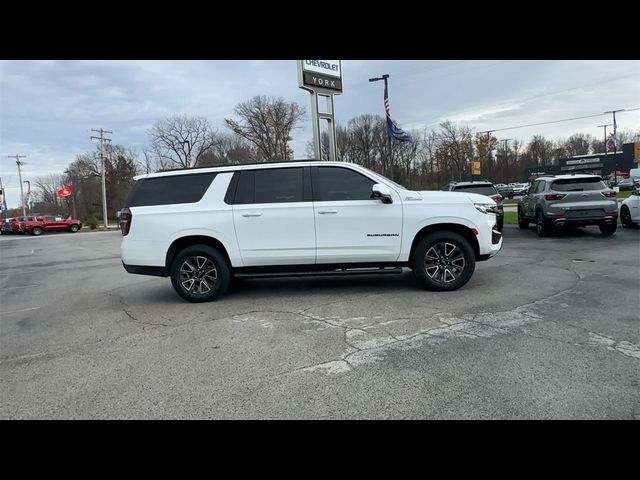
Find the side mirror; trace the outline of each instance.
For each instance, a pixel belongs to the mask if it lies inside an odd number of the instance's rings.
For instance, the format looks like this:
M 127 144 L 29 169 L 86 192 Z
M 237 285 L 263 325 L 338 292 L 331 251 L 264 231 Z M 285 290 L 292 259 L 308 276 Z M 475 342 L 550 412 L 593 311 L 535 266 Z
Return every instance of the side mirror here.
M 384 203 L 389 204 L 393 202 L 390 188 L 385 185 L 381 184 L 374 184 L 372 187 L 372 193 L 371 198 L 378 198 Z

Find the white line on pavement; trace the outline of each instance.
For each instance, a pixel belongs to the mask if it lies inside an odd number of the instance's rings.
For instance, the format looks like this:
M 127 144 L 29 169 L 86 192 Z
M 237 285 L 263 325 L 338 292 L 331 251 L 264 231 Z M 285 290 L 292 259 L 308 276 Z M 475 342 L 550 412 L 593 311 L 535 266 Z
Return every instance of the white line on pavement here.
M 41 308 L 42 307 L 30 307 L 32 308 L 28 308 L 19 310 L 3 312 L 0 312 L 0 316 L 3 315 L 22 312 L 33 310 Z

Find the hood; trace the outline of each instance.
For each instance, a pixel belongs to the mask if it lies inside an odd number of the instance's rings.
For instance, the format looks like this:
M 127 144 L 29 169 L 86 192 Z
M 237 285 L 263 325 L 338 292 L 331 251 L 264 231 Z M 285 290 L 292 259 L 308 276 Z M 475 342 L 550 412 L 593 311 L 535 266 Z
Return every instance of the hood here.
M 474 193 L 445 191 L 417 191 L 409 193 L 421 197 L 425 201 L 432 203 L 443 203 L 452 204 L 471 203 L 496 204 L 495 200 L 490 197 L 483 195 Z M 406 195 L 405 197 L 410 196 L 412 195 Z

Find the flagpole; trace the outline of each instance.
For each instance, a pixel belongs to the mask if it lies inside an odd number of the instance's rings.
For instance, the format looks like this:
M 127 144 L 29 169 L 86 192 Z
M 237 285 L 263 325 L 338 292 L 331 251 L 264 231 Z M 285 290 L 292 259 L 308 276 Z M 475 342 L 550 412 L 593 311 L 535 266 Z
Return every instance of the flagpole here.
M 391 179 L 395 181 L 394 174 L 393 162 L 392 157 L 392 143 L 391 136 L 387 126 L 386 130 L 387 132 L 389 152 L 388 162 L 391 167 Z M 389 74 L 383 74 L 382 77 L 370 78 L 368 82 L 374 82 L 382 80 L 384 81 L 385 89 L 385 94 L 388 94 L 388 82 Z
M 389 145 L 389 164 L 391 168 L 391 180 L 395 181 L 395 170 L 393 162 L 392 147 L 392 141 L 391 136 L 387 130 L 388 143 Z M 385 74 L 382 78 L 384 79 L 385 87 L 385 91 L 389 92 L 388 91 L 388 79 L 389 75 Z

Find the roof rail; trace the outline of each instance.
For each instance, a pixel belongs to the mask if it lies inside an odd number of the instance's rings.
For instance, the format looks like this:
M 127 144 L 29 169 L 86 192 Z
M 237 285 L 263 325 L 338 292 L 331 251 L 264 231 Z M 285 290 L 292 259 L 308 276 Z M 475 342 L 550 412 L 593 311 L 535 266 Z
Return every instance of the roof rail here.
M 291 160 L 272 160 L 261 162 L 234 163 L 224 164 L 205 165 L 187 168 L 180 168 L 166 169 L 160 170 L 154 173 L 168 172 L 189 170 L 193 170 L 209 168 L 230 167 L 236 167 L 250 165 L 261 165 L 279 163 L 294 163 L 299 162 L 320 161 L 313 159 L 295 159 Z

